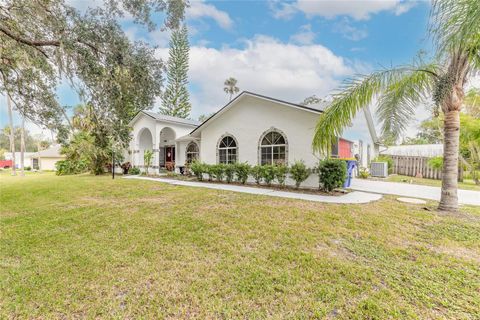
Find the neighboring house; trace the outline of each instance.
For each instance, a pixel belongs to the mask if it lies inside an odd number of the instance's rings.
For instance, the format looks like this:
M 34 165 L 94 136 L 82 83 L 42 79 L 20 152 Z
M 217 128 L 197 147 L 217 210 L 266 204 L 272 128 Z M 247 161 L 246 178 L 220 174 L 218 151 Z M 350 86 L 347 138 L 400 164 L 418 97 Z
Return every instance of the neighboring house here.
M 146 149 L 153 150 L 155 155 L 152 167 L 155 171 L 159 168 L 175 168 L 178 172 L 188 163 L 196 159 L 210 164 L 221 163 L 246 162 L 252 165 L 282 163 L 291 164 L 297 160 L 302 160 L 310 167 L 315 167 L 323 156 L 312 151 L 312 139 L 318 118 L 323 111 L 319 108 L 291 103 L 249 92 L 243 92 L 201 124 L 195 121 L 176 118 L 145 111 L 138 113 L 130 124 L 133 128 L 133 135 L 129 151 L 132 164 L 143 169 L 143 155 Z M 353 155 L 353 141 L 340 138 L 336 147 L 338 157 L 349 157 Z
M 34 153 L 31 157 L 32 163 L 31 161 L 31 166 L 33 169 L 46 170 L 56 170 L 55 164 L 59 161 L 65 159 L 65 156 L 60 154 L 60 150 L 61 146 L 59 145 L 53 145 L 48 148 L 39 152 Z
M 24 167 L 31 167 L 31 162 L 32 164 L 31 158 L 34 153 L 35 152 L 24 152 Z M 15 166 L 18 170 L 20 167 L 21 152 L 15 152 L 15 159 L 16 161 Z M 12 154 L 11 152 L 7 152 L 6 154 L 5 152 L 5 160 L 12 160 Z

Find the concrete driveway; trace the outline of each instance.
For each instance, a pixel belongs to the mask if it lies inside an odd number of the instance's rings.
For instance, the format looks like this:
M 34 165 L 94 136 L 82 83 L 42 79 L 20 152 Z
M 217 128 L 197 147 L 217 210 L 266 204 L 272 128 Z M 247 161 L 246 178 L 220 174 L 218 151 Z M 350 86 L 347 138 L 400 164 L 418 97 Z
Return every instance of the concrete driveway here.
M 440 199 L 441 191 L 440 187 L 436 187 L 394 182 L 375 181 L 371 180 L 357 179 L 352 179 L 351 189 L 361 191 L 395 195 L 439 201 Z M 473 205 L 480 206 L 480 191 L 462 190 L 458 190 L 459 204 Z

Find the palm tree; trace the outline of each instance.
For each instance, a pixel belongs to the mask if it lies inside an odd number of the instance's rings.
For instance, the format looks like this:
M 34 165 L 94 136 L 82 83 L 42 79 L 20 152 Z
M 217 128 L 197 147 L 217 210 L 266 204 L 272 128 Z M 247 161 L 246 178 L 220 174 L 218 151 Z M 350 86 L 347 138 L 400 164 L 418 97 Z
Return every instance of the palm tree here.
M 360 76 L 347 81 L 338 93 L 334 94 L 332 102 L 318 121 L 312 145 L 315 151 L 328 152 L 331 143 L 353 119 L 358 111 L 369 106 L 377 97 L 377 114 L 382 123 L 383 134 L 393 134 L 396 138 L 404 130 L 415 114 L 415 108 L 425 99 L 432 99 L 438 112 L 443 112 L 444 120 L 444 162 L 442 172 L 442 184 L 439 210 L 454 211 L 458 209 L 457 185 L 460 122 L 459 117 L 464 98 L 465 84 L 471 74 L 480 69 L 480 0 L 433 0 L 429 33 L 436 44 L 437 53 L 434 60 L 427 63 L 419 57 L 413 64 L 392 69 L 378 71 L 366 76 Z
M 232 99 L 233 95 L 239 92 L 239 88 L 235 85 L 237 85 L 237 81 L 235 78 L 231 77 L 227 79 L 226 79 L 224 83 L 225 86 L 224 89 L 225 92 L 230 95 L 230 102 Z

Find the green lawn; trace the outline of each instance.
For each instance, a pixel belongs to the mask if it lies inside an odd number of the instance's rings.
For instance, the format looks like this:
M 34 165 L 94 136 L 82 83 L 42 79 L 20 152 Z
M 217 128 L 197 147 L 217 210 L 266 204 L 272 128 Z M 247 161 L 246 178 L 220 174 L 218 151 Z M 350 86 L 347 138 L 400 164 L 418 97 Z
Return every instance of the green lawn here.
M 408 176 L 400 175 L 390 175 L 385 181 L 398 182 L 402 182 L 422 185 L 433 186 L 441 187 L 442 182 L 440 180 L 421 178 L 417 178 Z M 480 186 L 475 184 L 473 180 L 464 179 L 464 181 L 458 183 L 459 189 L 469 190 L 480 191 Z
M 445 215 L 416 206 L 397 203 L 392 197 L 366 205 L 333 205 L 204 189 L 182 187 L 146 181 L 87 176 L 59 177 L 46 173 L 20 177 L 0 176 L 0 318 L 121 318 L 200 318 L 249 318 L 318 318 L 363 319 L 410 318 L 414 319 L 441 318 L 471 319 L 480 317 L 480 208 L 465 208 L 462 213 Z

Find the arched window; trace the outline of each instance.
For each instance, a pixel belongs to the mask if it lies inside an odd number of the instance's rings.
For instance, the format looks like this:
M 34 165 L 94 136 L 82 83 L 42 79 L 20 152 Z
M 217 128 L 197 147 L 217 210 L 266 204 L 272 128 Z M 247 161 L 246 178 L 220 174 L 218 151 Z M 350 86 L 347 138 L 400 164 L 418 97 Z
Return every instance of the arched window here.
M 287 164 L 287 144 L 285 136 L 281 132 L 277 130 L 271 130 L 265 133 L 261 139 L 260 146 L 260 165 L 271 164 Z
M 199 148 L 196 142 L 191 142 L 187 145 L 186 152 L 186 162 L 189 164 L 198 159 L 199 159 Z
M 235 163 L 237 160 L 238 148 L 236 140 L 231 136 L 224 136 L 220 141 L 218 145 L 218 162 L 221 164 Z

